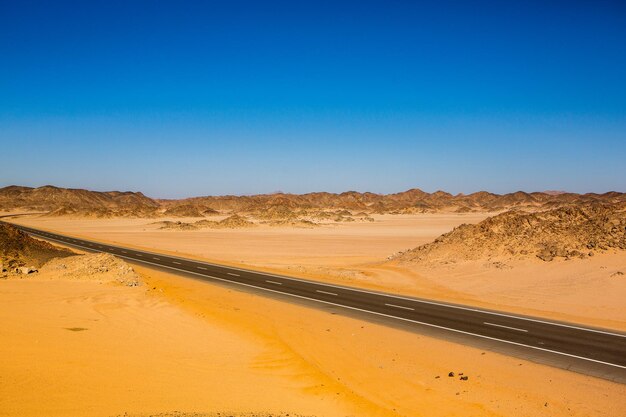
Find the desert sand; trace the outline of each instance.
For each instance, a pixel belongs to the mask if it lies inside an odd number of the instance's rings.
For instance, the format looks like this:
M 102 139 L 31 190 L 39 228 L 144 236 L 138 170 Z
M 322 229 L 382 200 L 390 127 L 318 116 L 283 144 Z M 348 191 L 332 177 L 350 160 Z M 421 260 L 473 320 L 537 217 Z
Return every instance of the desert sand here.
M 626 298 L 626 274 L 626 255 L 623 251 L 609 250 L 585 259 L 557 259 L 547 263 L 535 257 L 520 259 L 499 258 L 443 262 L 436 265 L 415 264 L 389 258 L 398 253 L 429 242 L 463 223 L 474 224 L 488 217 L 489 213 L 438 213 L 409 215 L 373 215 L 375 222 L 343 223 L 312 228 L 258 226 L 253 228 L 237 229 L 163 230 L 149 219 L 84 219 L 33 217 L 15 218 L 16 222 L 76 236 L 249 268 L 281 273 L 329 282 L 508 311 L 621 330 L 626 330 L 626 310 L 622 301 Z
M 264 369 L 262 358 L 271 355 L 261 341 L 239 335 L 226 327 L 192 316 L 157 298 L 146 296 L 145 290 L 132 291 L 127 288 L 98 285 L 90 282 L 38 282 L 29 280 L 0 283 L 0 333 L 5 341 L 0 348 L 2 377 L 0 381 L 0 416 L 101 416 L 176 411 L 225 411 L 232 412 L 253 411 L 277 413 L 284 410 L 312 415 L 344 416 L 352 414 L 350 401 L 338 401 L 335 395 L 323 390 L 307 395 L 305 391 L 311 382 L 289 377 L 289 370 Z
M 78 280 L 72 275 L 59 275 L 58 263 L 43 267 L 39 273 L 0 281 L 0 335 L 11 342 L 0 345 L 0 416 L 107 416 L 116 415 L 143 416 L 173 412 L 188 413 L 270 413 L 274 415 L 359 416 L 620 416 L 626 404 L 622 385 L 414 334 L 313 308 L 293 304 L 140 267 L 133 268 L 141 279 L 139 286 L 129 286 L 96 274 Z M 76 263 L 70 270 L 79 270 L 80 259 L 63 260 Z M 465 382 L 458 378 L 459 372 L 470 378 Z

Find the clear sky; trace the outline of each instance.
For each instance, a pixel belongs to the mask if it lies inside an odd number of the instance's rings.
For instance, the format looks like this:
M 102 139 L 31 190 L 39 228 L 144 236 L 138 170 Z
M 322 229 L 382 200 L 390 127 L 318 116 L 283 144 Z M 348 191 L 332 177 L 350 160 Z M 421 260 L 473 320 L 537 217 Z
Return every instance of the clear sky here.
M 196 195 L 358 190 L 389 193 L 412 188 L 457 192 L 561 189 L 578 192 L 626 191 L 626 2 L 620 1 L 419 2 L 413 1 L 208 2 L 166 1 L 0 1 L 0 186 L 15 184 L 34 186 L 47 184 L 103 190 L 140 190 L 153 197 L 180 197 Z

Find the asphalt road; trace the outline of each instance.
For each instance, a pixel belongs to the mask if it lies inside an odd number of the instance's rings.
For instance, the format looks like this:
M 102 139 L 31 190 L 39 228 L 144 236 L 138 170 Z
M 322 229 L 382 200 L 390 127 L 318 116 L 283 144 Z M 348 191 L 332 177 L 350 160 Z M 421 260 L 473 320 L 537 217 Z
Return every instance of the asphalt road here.
M 252 271 L 106 244 L 62 235 L 23 226 L 15 225 L 31 235 L 92 251 L 107 252 L 134 262 L 138 262 L 164 268 L 211 282 L 225 282 L 308 301 L 376 316 L 383 317 L 388 321 L 399 321 L 420 331 L 435 330 L 462 336 L 469 340 L 481 339 L 522 354 L 527 353 L 530 358 L 542 357 L 550 363 L 584 372 L 594 370 L 593 374 L 626 383 L 626 334 L 608 330 L 598 329 L 501 312 L 485 310 L 475 308 L 316 282 L 297 278 Z

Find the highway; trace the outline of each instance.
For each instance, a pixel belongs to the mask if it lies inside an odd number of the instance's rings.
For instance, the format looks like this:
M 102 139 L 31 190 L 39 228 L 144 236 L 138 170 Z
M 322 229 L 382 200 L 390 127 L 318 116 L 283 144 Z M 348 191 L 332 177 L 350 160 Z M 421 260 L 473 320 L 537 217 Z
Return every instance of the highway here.
M 508 347 L 521 356 L 543 357 L 548 363 L 585 372 L 591 369 L 596 370 L 590 373 L 621 382 L 626 382 L 626 334 L 615 331 L 592 328 L 542 319 L 452 304 L 324 283 L 219 265 L 200 261 L 85 240 L 14 224 L 18 228 L 34 236 L 91 251 L 110 253 L 131 261 L 163 268 L 210 282 L 223 282 L 329 306 L 338 307 L 338 311 L 342 310 L 377 316 L 391 322 L 397 321 L 414 328 L 418 332 L 432 330 L 464 337 L 468 340 L 481 340 L 495 346 Z

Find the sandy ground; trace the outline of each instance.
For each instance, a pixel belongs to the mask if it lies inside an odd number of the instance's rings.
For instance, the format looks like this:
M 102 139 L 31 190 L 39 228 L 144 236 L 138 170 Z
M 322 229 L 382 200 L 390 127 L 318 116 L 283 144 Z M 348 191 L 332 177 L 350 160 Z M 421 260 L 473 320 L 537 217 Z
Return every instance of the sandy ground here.
M 22 279 L 0 280 L 0 339 L 7 342 L 0 344 L 0 416 L 85 416 L 142 415 L 175 411 L 192 412 L 261 412 L 329 416 L 621 416 L 626 405 L 624 386 L 618 384 L 446 342 L 324 311 L 297 305 L 143 268 L 134 268 L 143 276 L 144 286 L 132 287 L 89 281 L 51 279 L 45 274 Z M 468 382 L 446 376 L 451 371 L 469 376 Z
M 131 288 L 91 282 L 61 281 L 43 281 L 30 277 L 25 280 L 0 282 L 0 383 L 0 416 L 102 416 L 182 410 L 188 412 L 220 411 L 299 412 L 309 415 L 350 416 L 356 408 L 349 400 L 323 389 L 311 390 L 311 384 L 318 383 L 314 374 L 310 380 L 293 375 L 288 367 L 275 367 L 267 362 L 274 354 L 263 341 L 239 334 L 229 326 L 218 325 L 183 311 L 161 298 L 147 295 L 145 287 Z
M 545 262 L 533 259 L 517 262 L 505 261 L 504 265 L 483 261 L 444 265 L 436 268 L 386 262 L 387 257 L 397 252 L 428 242 L 462 223 L 477 223 L 488 214 L 423 214 L 418 215 L 377 215 L 373 223 L 346 223 L 310 229 L 261 226 L 249 229 L 223 230 L 206 229 L 190 231 L 160 230 L 148 219 L 81 219 L 26 217 L 15 220 L 25 224 L 88 238 L 239 266 L 293 275 L 330 282 L 484 307 L 608 328 L 626 330 L 626 275 L 615 274 L 619 272 L 626 273 L 626 254 L 611 253 L 583 260 Z

